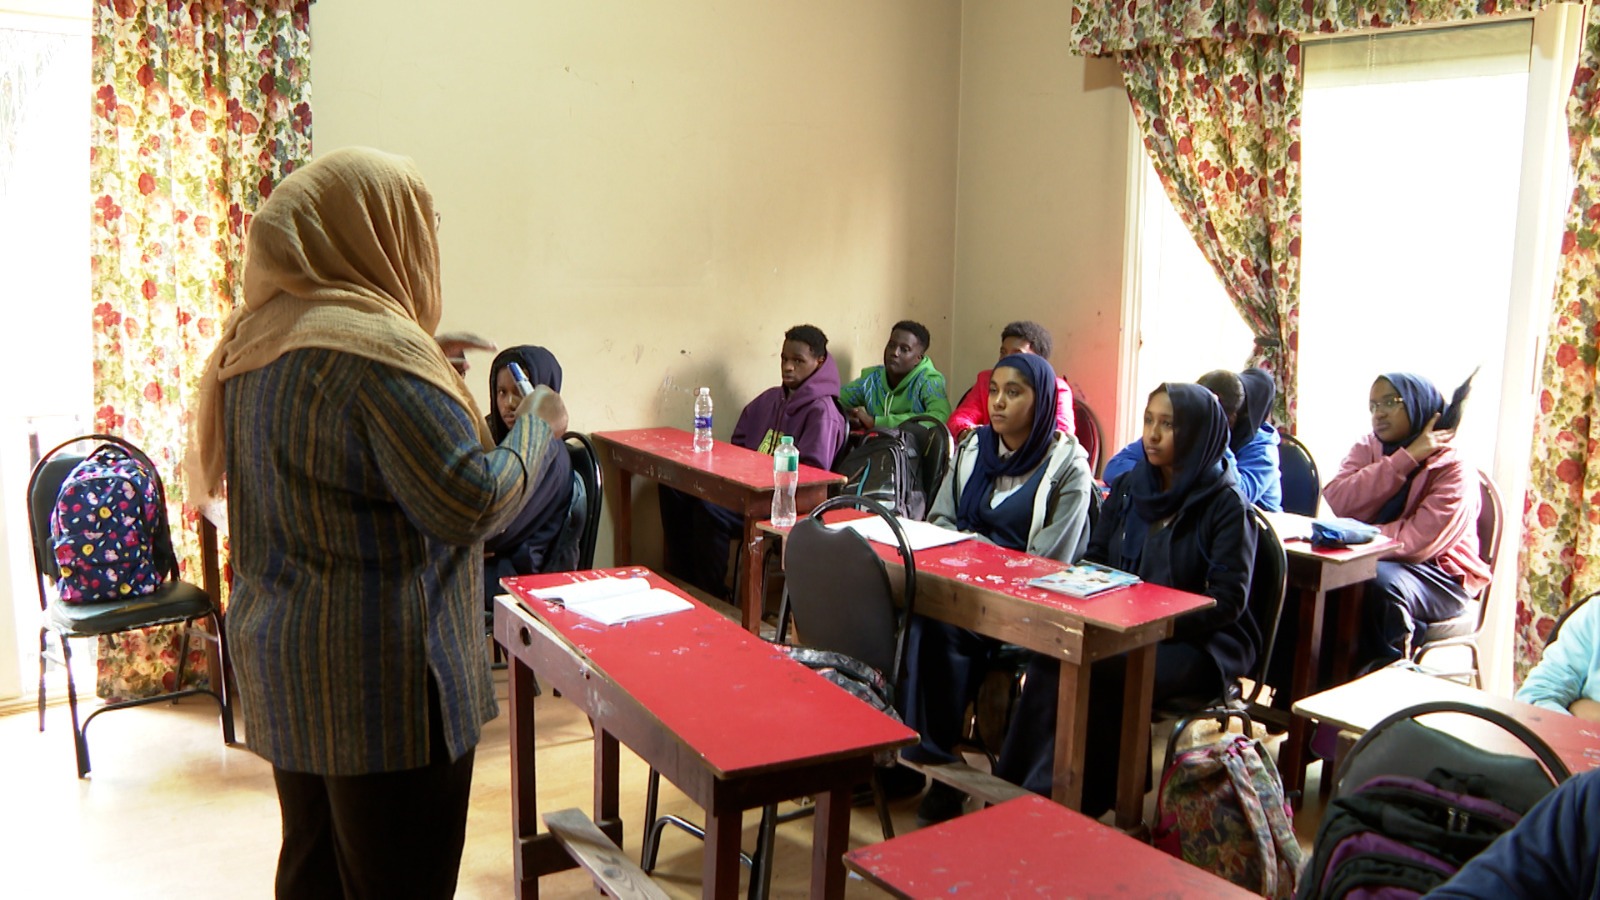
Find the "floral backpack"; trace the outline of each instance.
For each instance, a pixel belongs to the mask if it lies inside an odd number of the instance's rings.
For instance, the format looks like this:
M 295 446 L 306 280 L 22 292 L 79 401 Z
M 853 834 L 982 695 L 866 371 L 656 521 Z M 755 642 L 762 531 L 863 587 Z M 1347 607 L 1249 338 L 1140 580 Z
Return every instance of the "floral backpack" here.
M 72 470 L 63 483 L 51 516 L 52 545 L 57 566 L 56 592 L 64 603 L 88 603 L 114 600 L 151 593 L 176 569 L 166 523 L 165 505 L 158 478 L 149 465 L 116 445 L 104 444 L 93 451 Z
M 1292 814 L 1277 770 L 1269 753 L 1252 737 L 1224 732 L 1215 739 L 1173 755 L 1171 747 L 1176 746 L 1189 721 L 1185 720 L 1174 732 L 1159 790 L 1154 846 L 1264 897 L 1293 897 L 1305 857 L 1293 830 Z M 1233 712 L 1243 718 L 1248 729 L 1249 717 Z

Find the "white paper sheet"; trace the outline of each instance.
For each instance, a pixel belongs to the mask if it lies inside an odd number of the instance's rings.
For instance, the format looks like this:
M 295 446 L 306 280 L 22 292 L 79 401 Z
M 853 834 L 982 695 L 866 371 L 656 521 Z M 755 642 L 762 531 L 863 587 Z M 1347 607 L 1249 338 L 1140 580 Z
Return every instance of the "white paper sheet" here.
M 896 517 L 904 530 L 913 552 L 955 543 L 972 538 L 971 534 L 947 529 L 925 522 Z M 880 517 L 874 516 L 827 525 L 831 528 L 853 530 L 869 540 L 890 546 L 898 546 L 898 542 L 889 524 Z
M 605 578 L 530 591 L 536 597 L 549 601 L 559 601 L 570 611 L 589 619 L 609 625 L 667 614 L 691 608 L 691 602 L 670 591 L 652 587 L 646 578 Z

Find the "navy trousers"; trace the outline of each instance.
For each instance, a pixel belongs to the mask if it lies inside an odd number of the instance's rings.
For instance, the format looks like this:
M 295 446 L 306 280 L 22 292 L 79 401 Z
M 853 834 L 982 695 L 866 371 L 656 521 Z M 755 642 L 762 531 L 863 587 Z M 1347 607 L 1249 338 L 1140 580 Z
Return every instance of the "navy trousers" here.
M 1436 563 L 1405 563 L 1385 561 L 1378 564 L 1376 577 L 1366 585 L 1363 601 L 1363 626 L 1358 653 L 1357 671 L 1380 668 L 1402 658 L 1413 642 L 1420 640 L 1429 624 L 1449 619 L 1462 614 L 1469 599 L 1459 580 L 1445 573 Z

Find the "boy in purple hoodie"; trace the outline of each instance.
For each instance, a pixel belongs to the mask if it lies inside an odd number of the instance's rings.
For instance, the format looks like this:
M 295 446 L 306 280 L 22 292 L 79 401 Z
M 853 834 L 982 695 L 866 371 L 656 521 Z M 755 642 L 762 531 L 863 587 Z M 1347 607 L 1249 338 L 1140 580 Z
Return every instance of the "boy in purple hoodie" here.
M 785 332 L 780 358 L 781 383 L 759 395 L 743 409 L 731 437 L 733 444 L 770 455 L 784 436 L 792 437 L 803 464 L 829 470 L 848 435 L 848 424 L 834 399 L 842 385 L 836 363 L 827 353 L 827 335 L 813 325 L 798 325 Z M 740 514 L 663 486 L 660 497 L 667 571 L 704 591 L 725 599 L 730 595 L 726 583 L 728 545 L 742 533 L 743 521 Z

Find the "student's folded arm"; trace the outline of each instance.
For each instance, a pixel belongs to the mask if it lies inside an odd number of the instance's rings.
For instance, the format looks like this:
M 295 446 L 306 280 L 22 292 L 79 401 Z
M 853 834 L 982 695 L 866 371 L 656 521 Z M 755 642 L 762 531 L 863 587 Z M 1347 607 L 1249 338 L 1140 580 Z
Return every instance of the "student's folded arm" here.
M 867 401 L 865 385 L 868 375 L 865 373 L 840 387 L 839 397 L 840 403 L 846 410 L 865 406 Z
M 1217 629 L 1233 623 L 1246 613 L 1248 592 L 1251 584 L 1258 533 L 1242 499 L 1230 491 L 1224 494 L 1225 502 L 1214 502 L 1206 512 L 1207 520 L 1200 532 L 1203 541 L 1209 537 L 1209 545 L 1203 548 L 1205 559 L 1209 562 L 1204 593 L 1216 601 L 1213 607 L 1180 617 L 1175 621 L 1173 638 L 1181 640 L 1202 640 Z
M 935 371 L 929 373 L 922 381 L 920 387 L 922 412 L 937 418 L 942 422 L 950 419 L 951 407 L 945 380 L 942 374 Z
M 1528 674 L 1515 694 L 1515 700 L 1559 712 L 1568 712 L 1571 705 L 1585 695 L 1585 689 L 1590 673 L 1600 669 L 1595 655 L 1600 646 L 1600 608 L 1592 600 L 1567 619 L 1556 641 L 1546 646 L 1539 662 Z
M 1467 505 L 1467 467 L 1457 461 L 1420 474 L 1419 478 L 1431 478 L 1418 506 L 1409 514 L 1393 522 L 1380 526 L 1383 533 L 1397 542 L 1401 547 L 1388 558 L 1411 562 L 1431 561 L 1459 540 L 1476 522 Z M 1470 489 L 1477 490 L 1475 482 Z
M 1322 495 L 1335 515 L 1370 522 L 1383 505 L 1404 483 L 1406 477 L 1417 464 L 1403 448 L 1388 456 L 1384 456 L 1379 445 L 1369 439 L 1364 439 L 1354 446 L 1342 463 L 1338 472 L 1322 489 Z
M 752 409 L 760 399 L 759 394 L 757 399 L 746 405 L 741 411 L 730 437 L 730 442 L 738 446 L 753 450 L 758 449 L 761 441 L 764 437 L 764 433 L 758 433 L 762 424 L 754 421 L 755 417 Z
M 803 464 L 824 469 L 831 469 L 835 458 L 848 433 L 846 423 L 835 408 L 818 404 L 809 408 L 797 419 L 792 437 Z
M 1278 483 L 1280 476 L 1278 451 L 1276 445 L 1252 442 L 1242 448 L 1236 457 L 1238 483 L 1247 500 L 1257 504 L 1271 485 Z
M 375 364 L 358 401 L 356 427 L 363 428 L 381 478 L 413 523 L 423 532 L 444 543 L 469 546 L 499 532 L 526 504 L 537 481 L 538 468 L 553 437 L 549 425 L 532 414 L 520 418 L 500 446 L 485 452 L 469 412 L 439 387 L 386 366 Z
M 1087 546 L 1089 528 L 1088 515 L 1093 479 L 1086 463 L 1075 460 L 1068 464 L 1060 479 L 1056 484 L 1049 514 L 1039 533 L 1030 542 L 1029 553 L 1069 563 L 1078 561 Z

